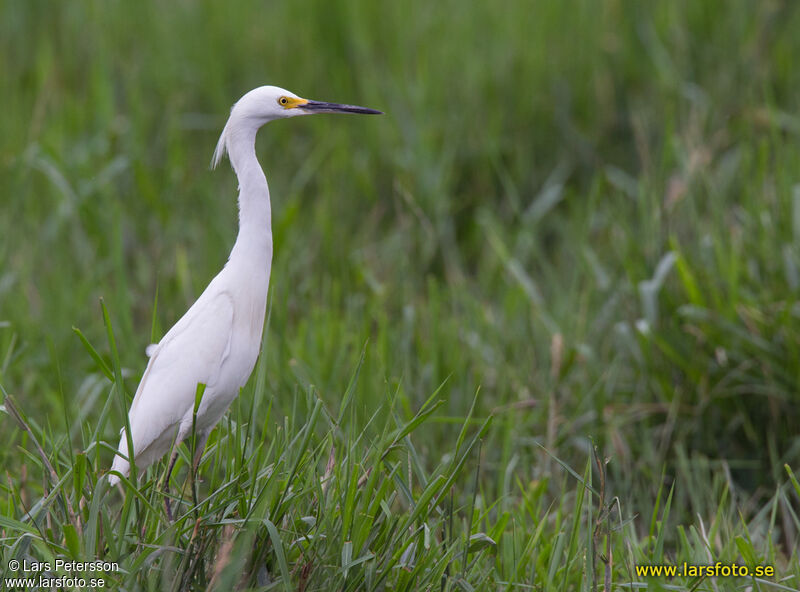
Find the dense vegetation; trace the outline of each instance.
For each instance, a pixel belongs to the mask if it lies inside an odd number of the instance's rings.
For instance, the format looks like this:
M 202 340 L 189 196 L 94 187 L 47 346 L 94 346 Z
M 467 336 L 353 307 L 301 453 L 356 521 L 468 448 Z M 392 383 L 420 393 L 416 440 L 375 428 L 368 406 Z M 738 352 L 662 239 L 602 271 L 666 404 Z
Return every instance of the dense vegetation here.
M 11 559 L 119 561 L 106 586 L 124 589 L 385 590 L 562 590 L 598 587 L 710 590 L 793 590 L 800 587 L 800 484 L 800 211 L 800 8 L 794 2 L 595 0 L 377 3 L 364 0 L 285 2 L 9 2 L 0 6 L 0 351 L 1 567 L 8 578 Z M 210 439 L 193 491 L 186 446 L 171 483 L 179 518 L 167 521 L 160 491 L 167 463 L 156 464 L 136 486 L 110 492 L 104 480 L 127 408 L 145 363 L 144 350 L 180 316 L 224 263 L 236 233 L 235 177 L 227 165 L 210 172 L 208 162 L 232 101 L 260 84 L 277 84 L 309 97 L 384 109 L 382 119 L 327 116 L 272 123 L 259 134 L 258 150 L 272 189 L 275 256 L 263 353 L 247 387 Z M 635 565 L 684 562 L 775 566 L 772 578 L 640 578 Z

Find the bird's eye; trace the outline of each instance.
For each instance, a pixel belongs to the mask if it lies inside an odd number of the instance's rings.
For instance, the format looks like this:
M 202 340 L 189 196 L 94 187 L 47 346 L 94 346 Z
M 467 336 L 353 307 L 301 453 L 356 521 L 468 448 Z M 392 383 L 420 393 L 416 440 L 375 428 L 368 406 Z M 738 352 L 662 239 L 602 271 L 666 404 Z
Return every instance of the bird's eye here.
M 281 96 L 278 101 L 280 105 L 286 106 L 289 102 L 288 98 L 284 96 Z

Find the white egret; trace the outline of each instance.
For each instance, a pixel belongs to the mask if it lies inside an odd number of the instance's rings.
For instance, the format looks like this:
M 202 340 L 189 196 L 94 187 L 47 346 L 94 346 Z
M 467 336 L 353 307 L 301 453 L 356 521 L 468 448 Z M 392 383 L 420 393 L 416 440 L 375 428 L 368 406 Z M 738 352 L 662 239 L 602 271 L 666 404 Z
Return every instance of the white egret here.
M 175 448 L 191 434 L 198 383 L 206 387 L 195 417 L 196 450 L 194 465 L 198 463 L 209 434 L 249 378 L 259 354 L 264 321 L 273 247 L 272 243 L 270 195 L 267 182 L 255 152 L 256 133 L 261 126 L 272 120 L 316 113 L 334 113 L 381 114 L 375 110 L 356 106 L 306 100 L 278 87 L 264 86 L 248 92 L 233 107 L 213 155 L 212 166 L 216 166 L 227 152 L 239 182 L 239 232 L 226 265 L 184 315 L 164 336 L 158 344 L 147 349 L 150 357 L 128 413 L 136 467 L 143 470 L 164 455 L 175 441 Z M 108 480 L 111 485 L 120 482 L 118 474 L 127 476 L 130 469 L 127 437 L 124 428 Z M 168 468 L 166 485 L 177 456 L 175 452 Z

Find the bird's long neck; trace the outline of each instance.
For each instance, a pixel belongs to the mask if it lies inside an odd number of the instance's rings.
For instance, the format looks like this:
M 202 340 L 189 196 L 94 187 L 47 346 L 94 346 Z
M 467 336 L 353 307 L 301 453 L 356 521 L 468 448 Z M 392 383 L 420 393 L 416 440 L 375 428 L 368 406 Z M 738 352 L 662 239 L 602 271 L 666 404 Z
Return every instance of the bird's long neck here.
M 266 268 L 268 279 L 272 253 L 271 208 L 268 184 L 263 171 L 256 157 L 255 142 L 257 128 L 246 121 L 239 122 L 230 120 L 226 132 L 229 157 L 239 181 L 239 233 L 230 257 L 230 261 Z

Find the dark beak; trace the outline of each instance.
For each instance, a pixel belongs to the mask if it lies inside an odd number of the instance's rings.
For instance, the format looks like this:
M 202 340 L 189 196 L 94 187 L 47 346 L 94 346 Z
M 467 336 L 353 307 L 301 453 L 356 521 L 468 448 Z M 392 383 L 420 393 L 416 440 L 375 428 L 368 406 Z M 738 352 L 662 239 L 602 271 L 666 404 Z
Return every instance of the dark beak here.
M 383 114 L 383 112 L 376 110 L 358 106 L 325 102 L 313 101 L 309 100 L 308 102 L 300 107 L 305 110 L 318 113 L 324 113 L 328 112 L 333 113 L 377 114 Z

